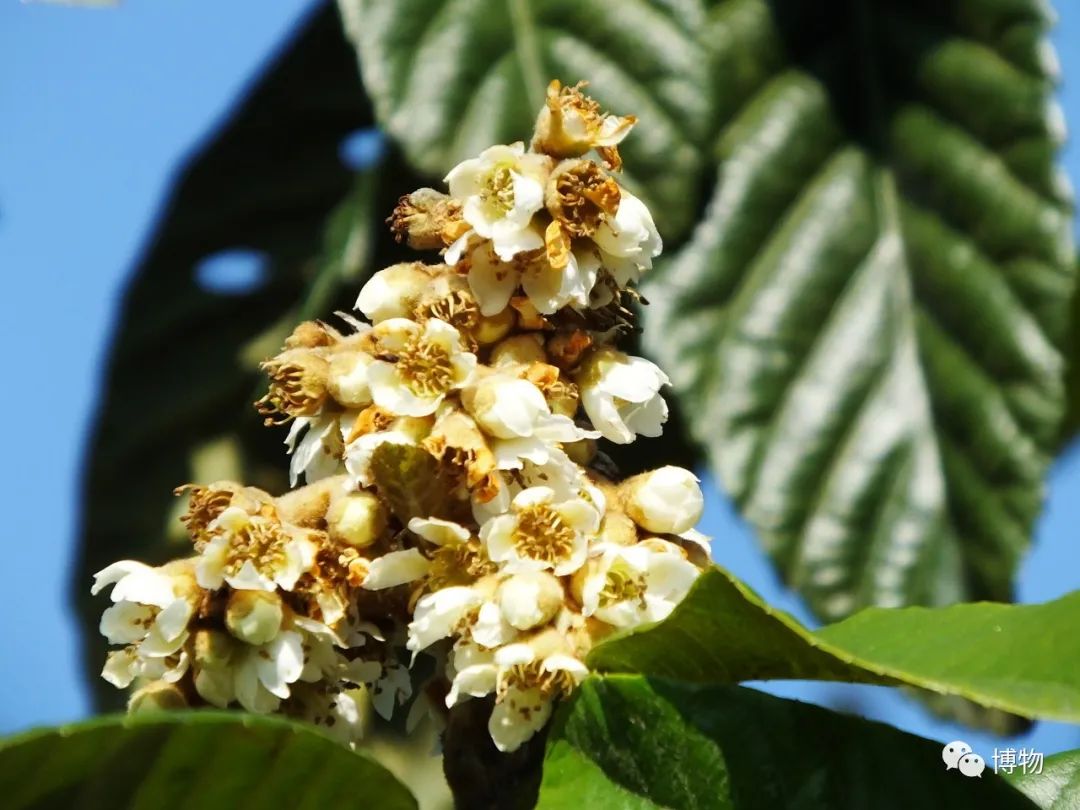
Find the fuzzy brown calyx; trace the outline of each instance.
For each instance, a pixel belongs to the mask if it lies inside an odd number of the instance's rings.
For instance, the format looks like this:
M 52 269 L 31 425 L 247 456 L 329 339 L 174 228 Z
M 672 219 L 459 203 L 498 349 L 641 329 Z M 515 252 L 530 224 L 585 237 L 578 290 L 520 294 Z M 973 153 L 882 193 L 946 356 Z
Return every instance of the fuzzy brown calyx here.
M 421 250 L 434 250 L 441 249 L 451 244 L 468 230 L 468 224 L 463 221 L 461 202 L 431 188 L 423 188 L 401 197 L 387 222 L 397 241 L 406 241 L 410 248 Z
M 269 388 L 268 393 L 254 404 L 258 412 L 265 417 L 264 424 L 269 425 L 284 424 L 294 417 L 315 415 L 321 410 L 328 396 L 329 363 L 313 349 L 289 349 L 261 364 L 261 368 L 269 375 Z

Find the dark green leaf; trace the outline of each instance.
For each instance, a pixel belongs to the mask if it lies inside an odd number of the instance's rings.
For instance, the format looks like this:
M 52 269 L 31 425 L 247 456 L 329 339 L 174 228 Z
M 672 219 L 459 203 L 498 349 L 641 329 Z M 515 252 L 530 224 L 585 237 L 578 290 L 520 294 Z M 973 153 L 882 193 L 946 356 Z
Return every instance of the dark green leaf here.
M 613 112 L 639 116 L 638 127 L 625 144 L 627 183 L 652 206 L 665 237 L 675 238 L 690 227 L 698 213 L 699 191 L 713 127 L 713 92 L 724 77 L 710 76 L 705 48 L 697 37 L 705 15 L 701 0 L 623 0 L 616 11 L 606 0 L 481 0 L 465 3 L 454 0 L 344 0 L 341 4 L 349 31 L 358 46 L 366 84 L 383 127 L 402 144 L 411 163 L 439 177 L 460 160 L 471 157 L 492 144 L 528 139 L 547 84 L 554 77 L 569 85 L 583 79 L 592 81 L 590 92 Z
M 103 717 L 78 725 L 35 731 L 0 742 L 0 790 L 6 810 L 68 808 L 112 810 L 123 807 L 144 809 L 258 807 L 264 810 L 306 808 L 370 808 L 405 810 L 417 807 L 411 795 L 387 770 L 365 755 L 354 753 L 308 728 L 277 719 L 222 712 L 199 711 L 128 717 Z
M 783 0 L 729 0 L 715 4 L 707 32 L 722 71 L 718 182 L 708 212 L 688 245 L 648 280 L 644 344 L 669 372 L 694 436 L 706 446 L 720 481 L 756 529 L 787 581 L 804 593 L 815 613 L 832 621 L 867 605 L 941 604 L 977 599 L 1010 600 L 1012 578 L 1042 503 L 1044 475 L 1056 446 L 1064 404 L 1062 351 L 1076 269 L 1068 204 L 1053 164 L 1060 135 L 1046 65 L 1046 4 L 1035 0 L 916 0 L 825 4 Z
M 1018 764 L 1014 770 L 1006 775 L 1006 779 L 1026 795 L 1042 810 L 1080 810 L 1080 751 L 1074 750 L 1059 753 L 1045 758 L 1041 772 L 1036 773 L 1033 763 L 1028 773 Z
M 943 769 L 940 744 L 884 725 L 738 687 L 699 687 L 634 677 L 589 678 L 560 715 L 550 735 L 538 808 L 694 808 L 724 810 L 806 810 L 944 808 L 1034 808 L 1025 797 L 990 772 L 977 779 Z
M 941 694 L 959 696 L 983 705 L 1025 716 L 1080 722 L 1080 636 L 1074 631 L 1080 621 L 1080 591 L 1043 605 L 965 604 L 941 608 L 869 609 L 812 633 L 787 614 L 775 610 L 724 571 L 715 568 L 703 574 L 688 596 L 664 622 L 603 641 L 588 656 L 589 667 L 603 671 L 639 673 L 700 683 L 735 683 L 746 680 L 789 679 L 831 680 L 913 686 Z
M 440 472 L 439 464 L 430 453 L 417 446 L 387 442 L 376 447 L 371 457 L 372 474 L 378 491 L 393 513 L 404 526 L 414 517 L 447 517 L 447 493 L 448 488 L 445 482 L 439 480 Z

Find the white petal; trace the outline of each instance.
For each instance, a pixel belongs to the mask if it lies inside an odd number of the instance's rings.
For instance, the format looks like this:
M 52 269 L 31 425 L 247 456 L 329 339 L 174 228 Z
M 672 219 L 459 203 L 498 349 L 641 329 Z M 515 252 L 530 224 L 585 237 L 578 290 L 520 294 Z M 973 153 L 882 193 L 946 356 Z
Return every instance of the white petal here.
M 409 623 L 407 649 L 415 653 L 450 635 L 467 614 L 482 603 L 482 597 L 471 588 L 463 586 L 453 586 L 425 595 L 416 604 L 413 621 Z
M 417 518 L 410 519 L 408 526 L 409 530 L 435 545 L 442 546 L 461 544 L 467 542 L 471 535 L 469 530 L 454 522 L 436 518 Z
M 370 562 L 368 573 L 363 583 L 363 588 L 371 590 L 381 590 L 412 582 L 424 576 L 430 568 L 430 561 L 417 549 L 391 552 Z
M 236 668 L 234 686 L 237 701 L 248 711 L 260 714 L 268 714 L 274 712 L 280 704 L 279 698 L 267 691 L 260 681 L 255 662 L 249 658 L 243 662 Z
M 139 663 L 134 651 L 127 647 L 127 649 L 109 652 L 101 674 L 102 678 L 117 688 L 127 688 L 136 678 Z
M 112 644 L 128 644 L 142 640 L 148 634 L 145 625 L 151 621 L 156 610 L 152 607 L 132 602 L 124 601 L 112 605 L 103 612 L 99 624 L 99 631 Z
M 132 573 L 152 571 L 152 567 L 137 561 L 125 560 L 113 563 L 95 574 L 91 594 L 96 595 L 105 587 L 114 584 Z
M 493 742 L 500 751 L 509 752 L 516 750 L 544 726 L 551 714 L 552 708 L 551 700 L 543 697 L 538 689 L 521 690 L 512 687 L 498 704 L 494 707 L 488 726 Z
M 114 602 L 127 601 L 164 608 L 175 599 L 175 595 L 172 578 L 157 569 L 134 570 L 115 583 L 110 597 Z
M 471 629 L 471 634 L 476 643 L 484 647 L 491 649 L 499 647 L 511 641 L 517 634 L 514 628 L 506 622 L 498 605 L 492 602 L 486 602 L 480 608 L 477 619 Z
M 368 377 L 374 403 L 399 416 L 426 416 L 435 412 L 442 399 L 442 395 L 430 398 L 418 396 L 407 387 L 397 372 L 395 364 L 377 360 L 368 367 Z
M 473 697 L 482 697 L 495 691 L 497 683 L 497 668 L 491 664 L 479 664 L 460 669 L 457 673 L 452 682 L 451 688 L 446 698 L 447 708 L 452 707 L 461 701 L 462 695 Z
M 294 683 L 300 676 L 304 668 L 304 654 L 301 634 L 291 631 L 284 631 L 272 642 L 253 654 L 256 662 L 256 669 L 259 680 L 270 693 L 282 699 L 287 698 L 290 693 L 289 684 Z M 262 656 L 265 651 L 267 657 Z
M 469 286 L 480 307 L 482 314 L 490 317 L 503 311 L 507 306 L 520 280 L 520 274 L 513 265 L 501 262 L 491 253 L 486 244 L 472 252 L 468 280 Z M 447 263 L 450 264 L 450 254 L 448 250 Z

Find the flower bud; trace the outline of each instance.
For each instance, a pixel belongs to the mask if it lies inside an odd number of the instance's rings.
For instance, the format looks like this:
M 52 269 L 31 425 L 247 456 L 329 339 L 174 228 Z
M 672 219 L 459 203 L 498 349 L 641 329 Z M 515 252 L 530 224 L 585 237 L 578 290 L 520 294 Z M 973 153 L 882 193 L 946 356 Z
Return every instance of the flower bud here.
M 479 383 L 465 390 L 461 401 L 480 427 L 491 436 L 503 439 L 512 439 L 532 435 L 535 426 L 544 416 L 549 414 L 549 408 L 540 390 L 530 381 L 494 374 L 481 379 Z
M 161 680 L 149 683 L 135 691 L 129 700 L 127 709 L 129 714 L 137 714 L 147 712 L 177 710 L 187 708 L 188 704 L 183 692 L 174 684 Z
M 597 102 L 581 93 L 580 86 L 563 87 L 557 79 L 548 86 L 545 107 L 540 110 L 531 147 L 536 150 L 557 157 L 576 157 L 596 149 L 610 169 L 617 170 L 622 166 L 616 145 L 626 137 L 636 120 L 633 116 L 603 115 Z
M 375 273 L 361 289 L 355 305 L 374 325 L 391 318 L 409 317 L 432 281 L 432 277 L 427 266 L 421 261 L 394 265 Z
M 331 346 L 339 339 L 339 335 L 324 324 L 314 321 L 306 321 L 297 325 L 285 342 L 286 349 L 303 348 L 317 348 Z
M 333 399 L 347 408 L 363 408 L 371 404 L 372 400 L 367 378 L 367 369 L 373 359 L 369 354 L 359 351 L 342 351 L 334 354 L 331 358 L 329 368 L 328 390 Z
M 225 614 L 225 622 L 230 633 L 239 640 L 257 647 L 274 640 L 280 630 L 284 616 L 284 610 L 280 599 L 275 592 L 248 590 L 237 590 L 230 595 Z
M 547 360 L 542 335 L 534 333 L 518 335 L 505 339 L 493 347 L 489 360 L 490 366 L 497 367 L 519 364 L 526 365 L 536 362 L 543 362 Z
M 612 510 L 606 513 L 602 522 L 597 539 L 597 543 L 606 543 L 625 546 L 631 546 L 638 542 L 638 535 L 637 526 L 631 518 L 623 513 Z
M 500 584 L 497 593 L 497 599 L 504 618 L 514 628 L 524 631 L 544 624 L 551 620 L 563 605 L 565 596 L 562 586 L 556 577 L 546 572 L 535 571 L 519 573 L 511 576 Z
M 703 495 L 696 477 L 689 470 L 672 466 L 666 466 L 659 469 L 644 473 L 629 479 L 621 485 L 620 490 L 627 514 L 640 526 L 650 532 L 678 534 L 692 528 L 700 518 L 704 504 Z
M 330 536 L 335 541 L 359 548 L 370 546 L 375 542 L 387 527 L 387 517 L 385 509 L 376 496 L 366 490 L 335 495 L 326 516 Z
M 225 633 L 217 630 L 202 629 L 195 632 L 193 639 L 193 658 L 196 666 L 220 669 L 229 667 L 233 650 L 233 643 Z
M 511 308 L 507 307 L 494 316 L 480 316 L 472 331 L 472 336 L 480 346 L 484 346 L 496 343 L 504 338 L 514 326 L 516 321 L 516 312 Z

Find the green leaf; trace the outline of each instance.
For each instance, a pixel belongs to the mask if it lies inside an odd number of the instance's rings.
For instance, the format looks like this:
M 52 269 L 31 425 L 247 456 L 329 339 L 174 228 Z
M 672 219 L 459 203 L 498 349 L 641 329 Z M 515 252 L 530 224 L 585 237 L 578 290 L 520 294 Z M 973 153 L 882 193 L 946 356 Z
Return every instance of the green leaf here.
M 82 724 L 35 731 L 0 742 L 0 790 L 6 810 L 75 808 L 86 810 L 122 808 L 258 807 L 264 810 L 304 808 L 364 808 L 376 806 L 383 810 L 417 808 L 412 796 L 388 771 L 365 755 L 354 753 L 309 728 L 285 721 L 226 712 L 196 711 L 126 717 L 103 717 Z
M 789 679 L 830 680 L 913 686 L 940 694 L 960 696 L 985 706 L 1026 716 L 1080 723 L 1080 636 L 1074 631 L 1080 621 L 1080 591 L 1043 605 L 965 604 L 941 608 L 869 609 L 812 633 L 787 614 L 769 607 L 743 584 L 716 567 L 702 575 L 688 596 L 665 621 L 611 638 L 594 647 L 587 660 L 591 668 L 603 671 L 636 673 L 702 683 L 735 683 L 748 680 Z
M 1026 795 L 1042 810 L 1080 810 L 1080 751 L 1074 750 L 1059 753 L 1045 758 L 1041 772 L 1025 772 L 1019 765 L 1011 773 L 1005 774 L 1005 778 Z
M 127 289 L 84 479 L 82 533 L 73 585 L 83 626 L 87 669 L 101 706 L 119 707 L 123 696 L 97 678 L 107 650 L 96 630 L 103 604 L 88 595 L 91 574 L 117 559 L 132 557 L 155 563 L 190 551 L 177 518 L 183 506 L 171 491 L 183 482 L 235 478 L 277 493 L 287 485 L 283 430 L 264 429 L 251 405 L 266 384 L 256 364 L 276 352 L 294 324 L 308 314 L 330 315 L 335 306 L 346 306 L 376 257 L 396 256 L 395 245 L 384 227 L 376 241 L 371 211 L 385 212 L 416 180 L 393 156 L 358 176 L 342 163 L 339 153 L 345 137 L 374 123 L 356 71 L 355 55 L 345 40 L 335 8 L 326 3 L 311 15 L 293 41 L 272 61 L 220 131 L 192 155 L 178 177 L 158 228 Z M 251 249 L 265 256 L 268 277 L 263 287 L 243 295 L 221 295 L 199 285 L 195 270 L 204 259 L 231 248 Z
M 817 614 L 832 621 L 867 605 L 894 606 L 1011 598 L 1014 573 L 1042 504 L 1045 473 L 1057 443 L 1064 404 L 1062 351 L 1076 270 L 1067 197 L 1054 166 L 1060 134 L 1047 73 L 1046 4 L 1035 0 L 898 1 L 825 4 L 783 0 L 729 0 L 715 4 L 703 39 L 713 43 L 720 84 L 717 184 L 707 212 L 688 245 L 646 280 L 645 346 L 669 373 L 694 437 L 705 445 L 721 483 L 754 527 L 786 580 L 801 591 Z
M 612 112 L 637 114 L 640 123 L 624 149 L 628 185 L 651 205 L 665 237 L 674 238 L 687 230 L 697 216 L 701 182 L 713 128 L 713 93 L 724 77 L 710 75 L 706 50 L 698 35 L 705 14 L 701 0 L 622 0 L 616 10 L 605 0 L 400 0 L 390 3 L 373 0 L 339 0 L 347 27 L 359 50 L 365 81 L 381 124 L 402 146 L 413 165 L 441 177 L 450 167 L 492 145 L 528 139 L 548 81 L 556 77 L 566 85 L 590 79 L 590 92 Z
M 973 779 L 943 768 L 940 743 L 910 735 L 885 725 L 738 687 L 703 687 L 625 676 L 587 679 L 557 719 L 549 740 L 538 807 L 641 808 L 675 807 L 726 810 L 766 810 L 866 808 L 881 810 L 922 807 L 1033 808 L 1026 798 L 990 772 Z
M 407 525 L 410 519 L 417 517 L 448 517 L 447 483 L 441 480 L 439 463 L 429 453 L 418 446 L 386 442 L 377 446 L 372 454 L 370 464 L 377 489 L 393 513 L 403 525 Z

